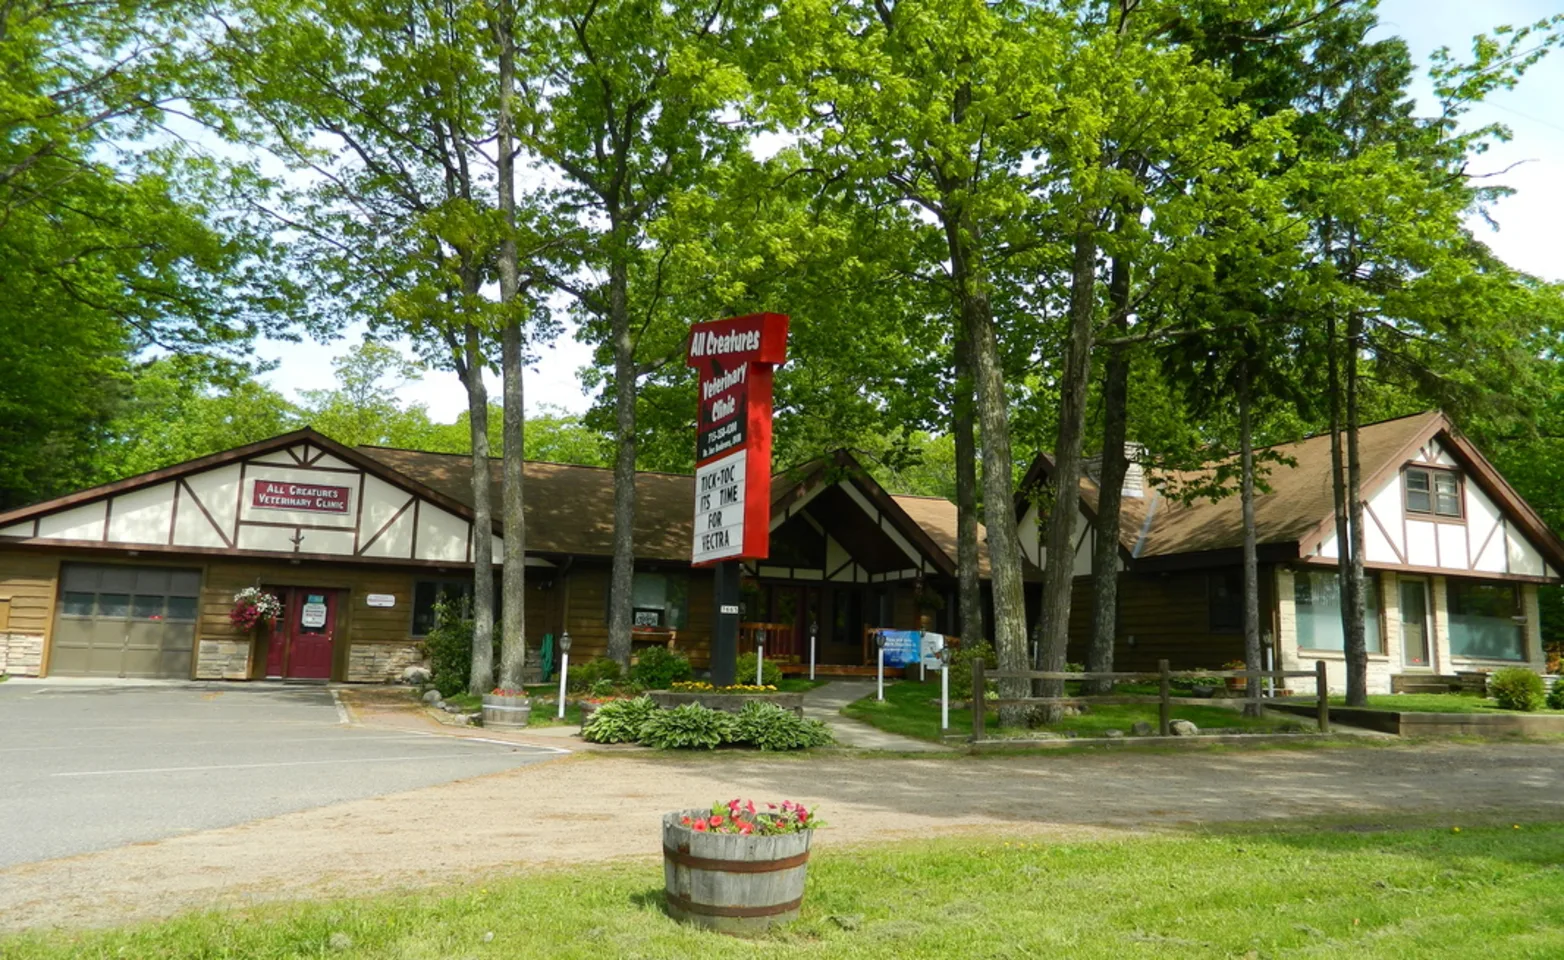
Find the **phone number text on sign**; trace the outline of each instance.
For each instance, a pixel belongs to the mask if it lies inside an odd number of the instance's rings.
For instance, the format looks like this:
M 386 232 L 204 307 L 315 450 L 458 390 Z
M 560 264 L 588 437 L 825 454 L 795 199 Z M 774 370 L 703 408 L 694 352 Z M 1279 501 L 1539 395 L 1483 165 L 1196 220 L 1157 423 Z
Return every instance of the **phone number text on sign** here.
M 695 548 L 693 560 L 697 563 L 722 559 L 738 555 L 743 550 L 744 534 L 746 455 L 741 451 L 696 468 Z

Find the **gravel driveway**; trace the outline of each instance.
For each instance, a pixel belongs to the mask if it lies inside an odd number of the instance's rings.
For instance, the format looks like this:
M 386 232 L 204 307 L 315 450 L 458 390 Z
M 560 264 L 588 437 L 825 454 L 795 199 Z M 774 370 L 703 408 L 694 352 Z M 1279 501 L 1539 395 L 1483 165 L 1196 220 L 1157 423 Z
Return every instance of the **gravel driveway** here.
M 824 846 L 953 832 L 998 830 L 1057 835 L 1178 828 L 1205 823 L 1323 817 L 1392 827 L 1429 814 L 1452 819 L 1564 819 L 1564 750 L 1549 745 L 1502 743 L 1489 745 L 1401 746 L 1258 752 L 1105 753 L 1019 757 L 864 758 L 850 755 L 810 758 L 722 754 L 685 759 L 630 753 L 580 754 L 501 773 L 103 852 L 0 870 L 0 930 L 53 925 L 94 925 L 165 915 L 182 909 L 403 887 L 539 865 L 655 855 L 659 812 L 739 796 L 798 799 L 818 805 L 833 827 L 819 838 Z

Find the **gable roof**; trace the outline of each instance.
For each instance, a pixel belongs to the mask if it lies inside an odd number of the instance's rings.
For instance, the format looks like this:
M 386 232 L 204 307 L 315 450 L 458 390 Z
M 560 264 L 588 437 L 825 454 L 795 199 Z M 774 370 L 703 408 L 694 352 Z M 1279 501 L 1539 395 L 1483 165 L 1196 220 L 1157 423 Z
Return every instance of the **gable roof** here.
M 1186 505 L 1161 492 L 1208 477 L 1216 464 L 1198 470 L 1147 472 L 1147 496 L 1124 499 L 1120 522 L 1120 547 L 1144 568 L 1174 557 L 1231 552 L 1242 548 L 1241 504 L 1236 494 L 1214 502 L 1203 499 Z M 1441 411 L 1432 411 L 1361 426 L 1358 443 L 1363 472 L 1362 488 L 1366 498 L 1387 481 L 1428 442 L 1438 439 L 1465 467 L 1470 477 L 1515 520 L 1518 526 L 1556 568 L 1564 563 L 1564 543 Z M 1266 559 L 1292 559 L 1308 554 L 1335 531 L 1329 434 L 1264 449 L 1294 461 L 1296 465 L 1270 464 L 1263 478 L 1270 491 L 1256 493 L 1255 510 L 1256 537 Z M 1082 511 L 1094 518 L 1099 491 L 1093 480 L 1081 478 Z M 1034 483 L 1052 473 L 1052 461 L 1040 454 L 1026 476 Z M 1029 503 L 1023 492 L 1017 499 L 1018 513 L 1023 513 Z

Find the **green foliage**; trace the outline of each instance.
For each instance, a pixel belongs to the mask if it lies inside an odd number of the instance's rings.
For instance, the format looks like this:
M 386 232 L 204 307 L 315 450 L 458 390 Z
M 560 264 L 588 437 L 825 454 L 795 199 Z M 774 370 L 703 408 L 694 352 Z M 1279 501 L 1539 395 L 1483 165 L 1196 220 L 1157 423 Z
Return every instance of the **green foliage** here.
M 674 682 L 691 680 L 693 671 L 688 659 L 681 653 L 659 646 L 645 649 L 638 656 L 630 671 L 631 682 L 644 689 L 659 690 L 670 690 Z
M 659 709 L 651 699 L 644 697 L 611 701 L 599 707 L 583 727 L 581 733 L 584 740 L 595 743 L 622 743 L 635 742 L 640 739 L 642 726 Z
M 1552 688 L 1549 690 L 1545 699 L 1546 706 L 1551 710 L 1564 710 L 1564 684 L 1556 680 Z
M 834 742 L 828 727 L 820 721 L 801 717 L 791 711 L 772 703 L 754 701 L 745 704 L 735 720 L 732 736 L 733 742 L 753 745 L 764 751 L 795 750 L 828 745 Z
M 983 660 L 986 669 L 997 669 L 997 657 L 993 646 L 984 641 L 974 644 L 964 644 L 953 654 L 950 665 L 950 679 L 949 684 L 951 697 L 957 699 L 967 699 L 971 696 L 972 680 L 972 663 L 979 659 Z
M 640 739 L 643 744 L 660 749 L 690 749 L 697 748 L 712 749 L 733 739 L 734 717 L 724 712 L 710 709 L 695 703 L 688 703 L 669 710 L 658 710 L 646 719 L 640 730 Z
M 751 652 L 740 655 L 737 659 L 737 664 L 735 680 L 738 685 L 753 685 L 756 673 L 757 657 L 755 653 Z M 762 686 L 776 686 L 781 683 L 782 675 L 780 668 L 775 661 L 768 658 L 761 669 Z
M 433 685 L 446 698 L 467 689 L 471 675 L 471 659 L 474 630 L 470 604 L 466 598 L 438 601 L 435 606 L 435 623 L 422 643 L 429 659 Z
M 1488 692 L 1501 708 L 1528 712 L 1540 709 L 1544 703 L 1544 686 L 1540 676 L 1525 667 L 1508 667 L 1493 672 L 1488 679 Z
M 600 681 L 609 681 L 611 685 L 621 679 L 622 669 L 616 661 L 599 657 L 578 665 L 571 664 L 567 677 L 567 689 L 572 692 L 583 692 L 592 690 Z

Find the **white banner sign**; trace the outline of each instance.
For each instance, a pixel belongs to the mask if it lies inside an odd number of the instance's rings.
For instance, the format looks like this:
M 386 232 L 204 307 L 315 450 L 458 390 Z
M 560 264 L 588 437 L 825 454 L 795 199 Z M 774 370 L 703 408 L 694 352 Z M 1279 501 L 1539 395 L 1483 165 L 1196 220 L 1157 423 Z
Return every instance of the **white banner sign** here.
M 697 564 L 737 556 L 742 552 L 744 544 L 744 522 L 746 455 L 743 450 L 699 467 L 696 472 L 696 499 L 693 562 Z

